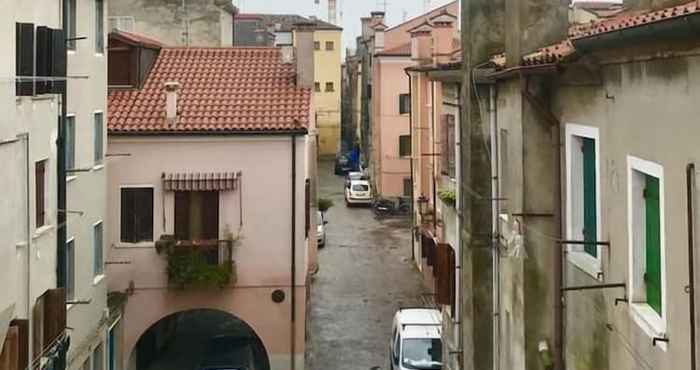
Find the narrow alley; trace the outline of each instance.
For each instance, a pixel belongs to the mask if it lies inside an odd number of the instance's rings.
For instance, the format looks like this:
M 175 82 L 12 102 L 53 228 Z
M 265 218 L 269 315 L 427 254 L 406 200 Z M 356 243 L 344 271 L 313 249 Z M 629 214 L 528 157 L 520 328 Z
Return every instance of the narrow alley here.
M 326 213 L 327 227 L 327 245 L 319 251 L 320 270 L 312 279 L 307 352 L 308 369 L 315 370 L 329 369 L 342 370 L 375 369 L 388 369 L 388 356 L 392 316 L 399 307 L 424 305 L 426 298 L 421 292 L 427 291 L 411 261 L 409 220 L 391 219 L 376 221 L 370 208 L 346 208 L 343 199 L 343 177 L 333 175 L 332 162 L 320 162 L 319 171 L 320 185 L 319 196 L 332 199 L 335 205 Z

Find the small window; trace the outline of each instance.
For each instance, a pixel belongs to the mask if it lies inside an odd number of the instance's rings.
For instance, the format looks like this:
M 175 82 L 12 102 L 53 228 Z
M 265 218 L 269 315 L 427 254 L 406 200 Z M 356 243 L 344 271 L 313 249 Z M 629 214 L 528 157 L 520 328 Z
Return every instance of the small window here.
M 319 50 L 321 49 L 321 45 L 319 41 L 315 41 L 314 44 L 314 50 Z
M 104 0 L 95 0 L 95 51 L 100 54 L 104 53 Z
M 325 92 L 334 92 L 334 83 L 332 82 L 327 82 L 325 86 Z
M 441 139 L 441 173 L 448 176 L 451 178 L 455 178 L 456 171 L 455 170 L 456 155 L 455 134 L 455 116 L 452 114 L 446 114 L 442 116 L 441 123 L 442 138 Z
M 103 164 L 104 154 L 104 147 L 103 143 L 104 139 L 104 130 L 103 113 L 99 112 L 94 114 L 94 161 L 95 165 Z
M 77 17 L 76 4 L 77 0 L 63 0 L 66 2 L 65 7 L 69 11 L 64 18 L 64 30 L 66 34 L 66 37 L 68 40 L 66 44 L 69 50 L 76 50 L 76 21 Z
M 411 143 L 411 136 L 409 135 L 401 135 L 399 138 L 399 155 L 402 157 L 406 157 L 410 156 L 412 152 Z
M 368 99 L 371 99 L 372 97 L 372 85 L 370 84 L 368 84 L 366 88 L 367 94 L 366 94 Z
M 103 224 L 101 221 L 93 226 L 93 248 L 94 252 L 93 275 L 96 277 L 102 275 L 104 272 L 103 247 Z
M 410 177 L 408 177 L 403 179 L 403 195 L 407 197 L 410 197 L 412 193 L 412 182 Z
M 321 87 L 320 82 L 315 82 L 314 85 L 314 91 L 317 92 L 321 92 Z
M 410 94 L 400 94 L 399 97 L 399 113 L 401 114 L 405 114 L 410 113 Z
M 153 199 L 154 189 L 151 186 L 142 188 L 121 188 L 121 242 L 130 243 L 148 242 L 153 241 Z
M 101 343 L 97 345 L 93 351 L 92 360 L 93 365 L 92 370 L 103 370 L 104 358 L 104 352 L 102 343 Z
M 36 228 L 40 228 L 46 224 L 46 182 L 47 178 L 46 174 L 47 164 L 47 160 L 36 162 L 35 167 L 35 212 Z
M 70 301 L 74 300 L 75 294 L 75 255 L 74 240 L 71 240 L 66 243 L 66 283 L 66 300 Z
M 75 116 L 66 116 L 66 126 L 65 124 L 66 135 L 64 145 L 65 143 L 65 163 L 66 169 L 71 169 L 75 168 L 75 148 L 76 144 L 75 139 Z
M 334 50 L 334 42 L 332 41 L 328 41 L 325 43 L 325 47 L 326 51 L 330 51 Z

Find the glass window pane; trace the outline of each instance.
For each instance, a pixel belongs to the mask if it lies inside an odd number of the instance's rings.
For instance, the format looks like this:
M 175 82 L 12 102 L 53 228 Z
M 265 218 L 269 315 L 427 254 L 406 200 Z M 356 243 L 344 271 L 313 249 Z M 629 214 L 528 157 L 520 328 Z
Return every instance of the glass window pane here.
M 101 164 L 103 160 L 104 153 L 103 152 L 103 136 L 104 132 L 103 125 L 103 113 L 95 113 L 94 116 L 94 160 L 95 164 Z
M 67 243 L 66 248 L 66 296 L 67 300 L 74 300 L 75 284 L 75 260 L 74 241 L 72 240 Z
M 103 272 L 103 226 L 102 222 L 101 222 L 94 226 L 94 276 L 100 276 Z

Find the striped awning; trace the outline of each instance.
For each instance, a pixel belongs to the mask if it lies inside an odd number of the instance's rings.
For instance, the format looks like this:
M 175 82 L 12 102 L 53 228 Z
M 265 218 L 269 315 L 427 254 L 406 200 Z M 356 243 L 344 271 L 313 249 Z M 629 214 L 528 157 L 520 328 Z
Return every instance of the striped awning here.
M 241 172 L 186 172 L 182 173 L 162 173 L 164 191 L 215 191 L 236 190 L 239 179 L 241 176 Z

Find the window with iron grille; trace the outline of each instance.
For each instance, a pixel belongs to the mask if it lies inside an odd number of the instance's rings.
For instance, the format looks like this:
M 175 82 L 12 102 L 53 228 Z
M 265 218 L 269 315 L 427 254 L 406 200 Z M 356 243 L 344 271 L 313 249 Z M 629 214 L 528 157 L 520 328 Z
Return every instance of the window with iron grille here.
M 328 92 L 334 92 L 334 83 L 332 82 L 327 82 L 325 87 L 325 91 Z

